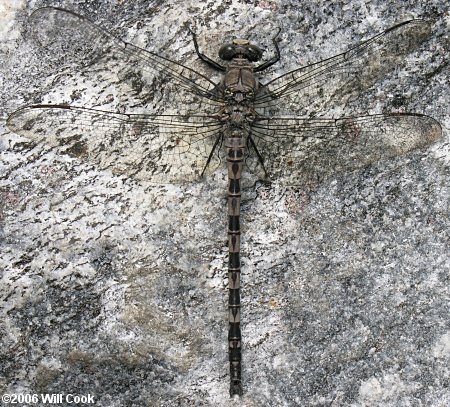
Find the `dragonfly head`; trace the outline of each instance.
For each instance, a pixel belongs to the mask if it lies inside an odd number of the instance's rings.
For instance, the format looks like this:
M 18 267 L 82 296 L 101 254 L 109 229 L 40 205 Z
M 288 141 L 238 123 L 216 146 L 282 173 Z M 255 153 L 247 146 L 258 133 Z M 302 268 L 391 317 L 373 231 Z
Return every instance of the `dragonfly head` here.
M 229 61 L 235 58 L 244 58 L 251 62 L 255 62 L 260 60 L 262 56 L 262 50 L 258 47 L 252 44 L 248 40 L 242 39 L 234 39 L 231 43 L 223 45 L 219 50 L 219 56 L 222 60 Z

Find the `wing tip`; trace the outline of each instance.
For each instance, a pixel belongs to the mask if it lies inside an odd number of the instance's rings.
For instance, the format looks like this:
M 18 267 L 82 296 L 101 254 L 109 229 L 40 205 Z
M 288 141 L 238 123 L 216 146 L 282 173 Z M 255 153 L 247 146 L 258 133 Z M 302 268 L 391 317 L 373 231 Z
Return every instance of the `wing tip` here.
M 430 116 L 424 114 L 418 113 L 406 113 L 404 114 L 400 114 L 398 115 L 420 118 L 421 121 L 420 126 L 426 134 L 426 139 L 431 143 L 439 140 L 443 135 L 443 131 L 441 123 L 436 119 Z
M 60 13 L 65 13 L 73 15 L 77 17 L 80 17 L 80 15 L 70 10 L 65 9 L 60 7 L 50 6 L 43 6 L 45 7 L 40 7 L 36 9 L 30 14 L 29 19 L 30 20 L 31 20 L 40 14 L 45 13 L 57 12 Z
M 25 107 L 23 108 L 17 109 L 17 110 L 9 114 L 6 120 L 6 127 L 11 131 L 15 133 L 19 130 L 16 120 L 19 115 L 27 108 Z
M 438 120 L 434 118 L 429 116 L 423 115 L 423 117 L 427 119 L 429 121 L 430 129 L 429 134 L 427 134 L 429 139 L 431 142 L 435 142 L 442 138 L 443 136 L 443 129 L 441 124 Z

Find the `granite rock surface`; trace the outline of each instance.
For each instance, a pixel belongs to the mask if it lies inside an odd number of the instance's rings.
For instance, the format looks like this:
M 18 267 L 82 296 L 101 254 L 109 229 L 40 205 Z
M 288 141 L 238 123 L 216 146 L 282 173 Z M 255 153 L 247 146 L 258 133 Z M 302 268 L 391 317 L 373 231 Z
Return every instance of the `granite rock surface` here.
M 249 183 L 243 190 L 242 229 L 243 398 L 237 403 L 228 396 L 227 311 L 226 178 L 222 168 L 197 183 L 153 185 L 102 169 L 43 144 L 32 144 L 5 126 L 7 115 L 21 106 L 36 103 L 66 103 L 112 110 L 125 106 L 127 112 L 145 112 L 148 93 L 136 80 L 94 82 L 80 71 L 57 72 L 26 37 L 26 22 L 33 9 L 56 2 L 34 1 L 0 2 L 0 113 L 0 241 L 1 303 L 0 390 L 6 394 L 64 394 L 93 395 L 96 406 L 428 406 L 450 406 L 450 355 L 448 221 L 449 52 L 450 15 L 447 2 L 316 1 L 137 1 L 65 1 L 56 4 L 84 15 L 122 39 L 185 64 L 218 82 L 221 77 L 196 58 L 187 25 L 194 26 L 203 52 L 214 58 L 222 42 L 241 36 L 264 47 L 266 59 L 273 51 L 271 39 L 280 26 L 281 61 L 259 77 L 262 83 L 299 66 L 328 58 L 402 21 L 420 17 L 434 21 L 432 34 L 396 68 L 351 102 L 347 114 L 405 111 L 427 114 L 442 123 L 443 137 L 427 148 L 327 178 L 322 182 L 291 189 L 278 184 Z

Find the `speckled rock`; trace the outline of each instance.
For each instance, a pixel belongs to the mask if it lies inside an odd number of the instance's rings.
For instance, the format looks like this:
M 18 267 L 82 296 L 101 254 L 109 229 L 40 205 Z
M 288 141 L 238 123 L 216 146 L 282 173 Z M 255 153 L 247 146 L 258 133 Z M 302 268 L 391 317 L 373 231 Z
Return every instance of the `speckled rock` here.
M 33 9 L 53 2 L 10 2 L 1 6 L 0 51 L 0 234 L 1 308 L 0 387 L 2 394 L 64 394 L 92 395 L 96 406 L 428 406 L 450 406 L 449 374 L 450 358 L 448 222 L 449 35 L 450 16 L 447 2 L 279 1 L 131 2 L 70 0 L 57 4 L 86 16 L 123 39 L 183 63 L 218 81 L 220 77 L 202 64 L 195 55 L 187 24 L 194 26 L 204 53 L 214 57 L 221 43 L 234 37 L 245 37 L 262 46 L 271 56 L 273 34 L 281 26 L 281 61 L 260 76 L 262 83 L 294 68 L 335 55 L 399 22 L 420 17 L 436 20 L 430 38 L 393 71 L 349 104 L 350 113 L 405 111 L 425 113 L 441 122 L 444 137 L 428 148 L 331 177 L 321 183 L 298 189 L 252 182 L 243 191 L 242 226 L 242 295 L 244 396 L 240 402 L 228 399 L 226 180 L 223 168 L 200 182 L 177 185 L 150 185 L 76 159 L 44 144 L 31 145 L 5 127 L 7 115 L 22 105 L 37 103 L 72 103 L 106 109 L 125 105 L 127 111 L 146 112 L 138 82 L 128 79 L 135 92 L 125 93 L 121 83 L 91 83 L 79 71 L 61 73 L 51 67 L 25 35 L 26 19 Z

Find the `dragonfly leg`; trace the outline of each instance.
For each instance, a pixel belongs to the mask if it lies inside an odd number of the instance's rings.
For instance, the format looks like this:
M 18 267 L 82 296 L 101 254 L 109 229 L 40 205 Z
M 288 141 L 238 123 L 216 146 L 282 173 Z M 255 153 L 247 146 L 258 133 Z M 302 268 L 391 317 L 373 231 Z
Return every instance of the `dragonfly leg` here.
M 272 41 L 276 50 L 276 54 L 274 57 L 260 65 L 254 68 L 254 72 L 260 72 L 266 69 L 279 61 L 281 56 L 279 48 L 277 39 L 281 31 L 280 27 L 278 31 L 276 34 L 272 39 Z
M 264 172 L 265 177 L 268 178 L 268 174 L 266 170 L 264 165 L 264 161 L 257 148 L 256 145 L 250 135 L 247 140 L 247 144 L 249 142 L 252 147 L 254 150 L 257 156 L 258 160 L 262 167 Z
M 198 45 L 196 33 L 192 30 L 190 26 L 188 26 L 188 28 L 192 36 L 195 49 L 196 52 L 199 58 L 204 62 L 214 69 L 221 71 L 226 71 L 226 68 L 213 60 L 199 51 L 199 47 Z
M 213 155 L 216 150 L 219 143 L 220 142 L 224 139 L 223 138 L 222 134 L 218 134 L 220 135 L 218 136 L 209 155 L 206 163 L 201 174 L 201 176 L 202 178 L 211 160 Z

